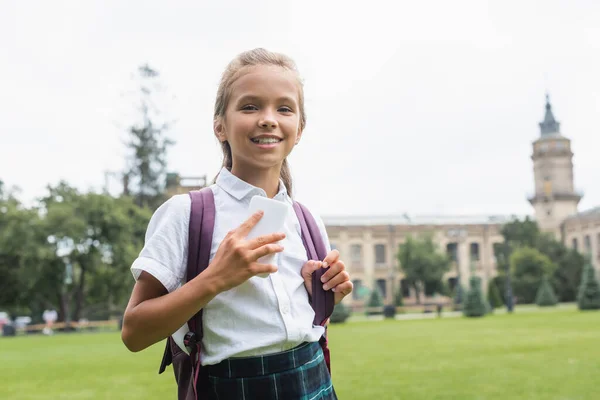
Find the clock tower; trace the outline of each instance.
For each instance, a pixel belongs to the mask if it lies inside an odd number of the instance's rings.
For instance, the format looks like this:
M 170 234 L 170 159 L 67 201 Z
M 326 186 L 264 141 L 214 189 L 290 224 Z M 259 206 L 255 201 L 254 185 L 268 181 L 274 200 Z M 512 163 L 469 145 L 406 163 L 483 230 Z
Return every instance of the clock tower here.
M 577 213 L 582 195 L 576 192 L 574 188 L 573 165 L 573 154 L 571 150 L 571 141 L 562 135 L 560 131 L 560 123 L 555 120 L 548 95 L 547 94 L 544 120 L 539 123 L 540 131 L 540 137 L 533 142 L 533 152 L 531 157 L 533 161 L 535 190 L 534 195 L 528 199 L 535 211 L 535 217 L 540 230 L 544 232 L 553 233 L 557 239 L 560 239 L 560 225 L 569 216 Z

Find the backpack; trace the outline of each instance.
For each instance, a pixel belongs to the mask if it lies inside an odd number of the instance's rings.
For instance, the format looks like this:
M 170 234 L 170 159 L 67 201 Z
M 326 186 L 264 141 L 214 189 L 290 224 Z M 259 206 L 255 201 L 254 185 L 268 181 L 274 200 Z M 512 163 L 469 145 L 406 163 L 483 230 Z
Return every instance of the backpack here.
M 207 391 L 210 386 L 207 374 L 202 367 L 200 361 L 200 348 L 203 335 L 202 328 L 202 309 L 197 314 L 188 321 L 189 332 L 184 336 L 184 344 L 189 351 L 189 355 L 176 344 L 171 336 L 167 340 L 161 364 L 159 370 L 159 374 L 163 373 L 168 365 L 172 364 L 176 381 L 178 386 L 178 400 L 201 400 L 207 398 Z M 188 192 L 191 198 L 191 207 L 189 227 L 188 259 L 186 281 L 193 279 L 207 267 L 209 262 L 215 218 L 215 209 L 213 192 L 209 187 L 201 190 Z M 323 260 L 327 254 L 325 245 L 315 220 L 306 207 L 294 201 L 293 207 L 300 223 L 302 240 L 309 260 Z M 326 324 L 333 311 L 334 305 L 334 295 L 332 291 L 324 291 L 320 282 L 320 278 L 327 269 L 319 269 L 313 273 L 311 304 L 315 312 L 314 324 L 324 326 L 327 331 Z M 327 332 L 319 340 L 328 369 L 331 373 L 330 360 L 330 353 L 328 347 Z

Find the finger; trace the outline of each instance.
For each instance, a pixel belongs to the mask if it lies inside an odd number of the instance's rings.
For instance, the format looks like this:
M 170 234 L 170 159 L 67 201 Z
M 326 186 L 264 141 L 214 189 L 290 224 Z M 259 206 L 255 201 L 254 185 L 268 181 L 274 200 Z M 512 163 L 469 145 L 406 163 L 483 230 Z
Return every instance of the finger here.
M 301 270 L 301 275 L 305 278 L 305 282 L 308 279 L 312 279 L 312 273 L 318 269 L 322 267 L 322 262 L 313 260 L 310 260 L 306 263 L 305 263 Z
M 243 236 L 244 237 L 246 237 L 251 230 L 260 220 L 264 214 L 264 212 L 262 211 L 257 211 L 252 215 L 243 223 L 236 229 L 236 232 Z
M 323 261 L 324 265 L 323 268 L 326 268 L 331 265 L 338 261 L 340 255 L 338 249 L 330 251 Z
M 353 284 L 351 281 L 347 281 L 337 286 L 332 289 L 334 292 L 334 303 L 337 304 L 346 296 L 353 292 Z
M 338 260 L 338 261 L 330 266 L 329 270 L 328 270 L 322 275 L 321 280 L 323 283 L 327 282 L 335 276 L 337 275 L 341 272 L 345 270 L 345 264 L 340 260 Z
M 283 251 L 283 246 L 275 244 L 268 244 L 250 252 L 250 260 L 255 261 L 262 257 L 272 254 L 278 253 Z
M 274 273 L 278 271 L 278 267 L 276 265 L 268 264 L 256 263 L 256 262 L 250 265 L 250 271 L 254 277 L 254 275 L 255 275 L 267 273 Z
M 258 248 L 267 244 L 271 244 L 279 241 L 285 238 L 285 233 L 274 233 L 260 236 L 248 241 L 248 247 L 253 250 Z
M 301 274 L 304 280 L 306 290 L 311 297 L 312 295 L 312 273 L 323 266 L 321 261 L 310 260 L 306 263 L 305 263 L 301 270 Z
M 329 290 L 330 288 L 334 288 L 344 282 L 349 281 L 349 275 L 346 271 L 342 271 L 336 275 L 326 283 L 322 286 L 324 290 Z

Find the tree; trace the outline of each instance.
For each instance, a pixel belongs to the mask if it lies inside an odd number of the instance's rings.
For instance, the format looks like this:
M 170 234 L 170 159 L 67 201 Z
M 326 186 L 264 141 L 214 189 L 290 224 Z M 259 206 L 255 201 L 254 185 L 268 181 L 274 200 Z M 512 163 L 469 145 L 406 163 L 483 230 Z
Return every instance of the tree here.
M 448 255 L 439 251 L 433 241 L 429 234 L 421 238 L 414 238 L 408 236 L 405 242 L 399 246 L 399 250 L 397 255 L 400 266 L 405 275 L 405 278 L 414 289 L 417 297 L 417 304 L 420 304 L 420 294 L 426 283 L 440 283 L 444 275 L 450 268 L 451 261 Z
M 500 292 L 496 283 L 492 278 L 488 282 L 488 300 L 490 304 L 491 307 L 495 309 L 496 308 L 502 307 L 504 304 L 500 295 Z
M 510 259 L 511 273 L 514 278 L 513 287 L 514 285 L 514 292 L 520 303 L 533 303 L 539 286 L 544 276 L 553 274 L 556 266 L 547 256 L 541 253 L 536 249 L 528 247 L 521 247 L 513 252 Z
M 536 247 L 536 245 L 540 232 L 536 222 L 527 217 L 522 221 L 516 219 L 503 225 L 501 232 L 504 239 L 513 249 L 517 247 L 526 246 L 532 248 Z
M 551 283 L 557 295 L 559 301 L 564 302 L 571 302 L 576 301 L 577 293 L 580 283 L 584 265 L 585 265 L 585 260 L 584 256 L 574 249 L 569 249 L 562 243 L 557 241 L 551 236 L 547 234 L 543 234 L 538 237 L 536 248 L 543 254 L 547 255 L 557 266 L 555 271 L 550 280 Z
M 124 306 L 133 281 L 130 275 L 129 266 L 143 244 L 144 232 L 150 217 L 150 210 L 137 207 L 129 197 L 114 198 L 107 195 L 92 193 L 81 193 L 64 182 L 48 189 L 48 195 L 40 200 L 40 207 L 10 213 L 12 224 L 0 234 L 0 249 L 12 249 L 7 252 L 1 251 L 4 258 L 0 265 L 17 265 L 16 284 L 19 294 L 15 306 L 26 307 L 35 315 L 41 315 L 42 310 L 49 307 L 57 309 L 60 321 L 69 320 L 92 315 L 94 307 L 102 310 L 102 318 L 109 318 L 111 310 L 115 313 Z
M 24 208 L 16 199 L 4 192 L 0 199 L 0 277 L 0 308 L 13 312 L 26 306 L 27 289 L 26 281 L 30 278 L 25 268 L 29 265 L 38 263 L 43 257 L 43 250 L 37 246 L 37 240 L 40 224 L 40 218 L 36 211 Z
M 463 314 L 468 317 L 480 317 L 485 315 L 488 311 L 488 307 L 481 289 L 481 278 L 473 275 L 470 279 L 470 287 L 466 297 L 464 306 L 463 310 Z
M 554 306 L 558 303 L 557 299 L 551 284 L 547 276 L 544 276 L 537 292 L 536 299 L 536 304 L 541 307 Z
M 137 205 L 143 207 L 149 207 L 154 211 L 164 200 L 164 187 L 166 178 L 167 156 L 167 150 L 174 142 L 165 135 L 171 123 L 163 120 L 156 104 L 155 94 L 161 89 L 158 83 L 159 72 L 147 65 L 139 66 L 138 71 L 140 81 L 140 100 L 139 111 L 142 119 L 128 128 L 129 138 L 127 145 L 129 152 L 128 161 L 129 165 L 124 174 L 125 194 L 132 194 Z
M 595 277 L 595 272 L 590 262 L 587 262 L 583 272 L 583 275 L 579 289 L 577 298 L 579 310 L 595 310 L 600 309 L 600 286 L 597 279 Z

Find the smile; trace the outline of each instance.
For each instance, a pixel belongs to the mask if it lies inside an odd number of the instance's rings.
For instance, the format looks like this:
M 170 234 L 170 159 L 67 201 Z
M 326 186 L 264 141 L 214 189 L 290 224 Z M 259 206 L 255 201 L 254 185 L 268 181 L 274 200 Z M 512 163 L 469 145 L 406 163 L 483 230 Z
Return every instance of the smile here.
M 258 137 L 260 138 L 255 138 L 251 139 L 252 142 L 258 144 L 265 145 L 272 144 L 276 144 L 282 141 L 282 139 L 273 137 Z

